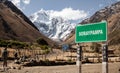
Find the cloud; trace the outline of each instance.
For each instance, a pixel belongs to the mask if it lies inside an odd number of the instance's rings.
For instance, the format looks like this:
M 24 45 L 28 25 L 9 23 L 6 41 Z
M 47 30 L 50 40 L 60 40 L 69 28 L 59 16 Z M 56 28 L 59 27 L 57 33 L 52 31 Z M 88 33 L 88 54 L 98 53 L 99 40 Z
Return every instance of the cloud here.
M 30 0 L 10 0 L 12 3 L 20 9 L 22 10 L 25 9 L 25 4 L 26 5 L 30 4 Z M 22 7 L 21 4 L 22 2 L 24 5 Z
M 19 8 L 20 8 L 20 0 L 11 0 L 11 2 Z
M 23 0 L 21 1 L 25 4 L 29 4 L 30 2 L 30 0 Z
M 103 4 L 99 4 L 100 9 L 102 6 L 103 8 Z
M 119 1 L 120 1 L 120 0 L 116 0 Z
M 75 10 L 71 8 L 65 8 L 60 11 L 52 11 L 50 15 L 52 17 L 61 17 L 67 20 L 78 20 L 84 18 L 86 18 L 88 15 L 88 13 L 83 10 Z

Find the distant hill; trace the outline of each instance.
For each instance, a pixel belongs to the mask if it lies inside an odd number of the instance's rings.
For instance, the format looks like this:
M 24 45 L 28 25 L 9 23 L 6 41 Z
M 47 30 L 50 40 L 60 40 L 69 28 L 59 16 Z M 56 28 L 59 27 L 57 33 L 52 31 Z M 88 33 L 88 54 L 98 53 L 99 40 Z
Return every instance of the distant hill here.
M 112 6 L 104 7 L 106 8 L 99 10 L 101 11 L 98 11 L 93 15 L 89 18 L 82 21 L 80 24 L 84 24 L 83 25 L 87 23 L 91 23 L 100 22 L 103 20 L 106 20 L 108 23 L 108 41 L 109 45 L 111 45 L 120 44 L 120 2 L 117 2 L 117 3 L 110 5 Z M 64 42 L 69 43 L 74 43 L 75 37 L 75 32 L 74 30 L 71 34 L 71 36 L 69 36 L 69 38 Z
M 41 37 L 42 38 L 46 41 L 51 45 L 55 44 L 54 43 L 53 41 L 49 39 L 38 31 L 38 30 L 34 25 L 24 14 L 24 13 L 21 12 L 13 3 L 9 1 L 4 1 L 6 2 L 0 2 L 0 39 L 9 40 L 16 40 L 26 42 L 34 42 L 39 38 Z

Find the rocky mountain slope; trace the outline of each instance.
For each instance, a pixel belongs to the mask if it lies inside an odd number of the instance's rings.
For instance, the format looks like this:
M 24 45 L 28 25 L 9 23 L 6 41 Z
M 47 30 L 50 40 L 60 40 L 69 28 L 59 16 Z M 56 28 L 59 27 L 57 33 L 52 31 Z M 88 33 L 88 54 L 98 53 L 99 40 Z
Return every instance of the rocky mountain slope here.
M 46 11 L 42 9 L 41 10 L 33 14 L 29 17 L 30 19 L 35 25 L 39 30 L 39 31 L 48 37 L 54 40 L 55 41 L 61 42 L 65 40 L 69 35 L 74 28 L 75 28 L 75 24 L 73 23 L 68 22 L 70 21 L 63 19 L 65 18 L 59 17 L 54 17 L 56 16 L 52 17 L 50 16 L 52 13 L 52 11 Z
M 87 19 L 82 21 L 80 24 L 93 23 L 97 22 L 101 22 L 102 20 L 106 20 L 108 23 L 108 42 L 110 45 L 119 44 L 120 44 L 120 2 L 116 2 L 118 3 L 113 4 L 110 6 L 104 8 L 99 11 L 97 11 L 94 15 Z M 71 37 L 70 35 L 69 37 L 66 41 L 66 43 L 69 43 L 74 42 L 75 38 L 75 32 L 71 33 Z
M 39 32 L 32 22 L 13 4 L 11 3 L 13 2 L 8 1 L 4 1 L 6 2 L 0 2 L 0 39 L 11 40 L 15 40 L 27 42 L 34 42 L 39 38 L 41 37 L 45 40 L 50 44 L 54 44 L 54 42 L 49 39 L 45 36 Z

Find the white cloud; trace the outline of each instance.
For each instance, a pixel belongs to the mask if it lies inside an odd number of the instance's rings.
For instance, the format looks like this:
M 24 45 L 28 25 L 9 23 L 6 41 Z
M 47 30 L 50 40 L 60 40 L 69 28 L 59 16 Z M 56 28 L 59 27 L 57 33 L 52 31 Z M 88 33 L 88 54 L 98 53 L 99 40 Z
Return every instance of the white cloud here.
M 103 8 L 103 4 L 99 4 L 100 9 L 102 6 Z
M 29 4 L 30 2 L 30 0 L 23 0 L 21 1 L 25 4 Z
M 9 0 L 20 9 L 23 10 L 21 9 L 25 9 L 25 6 L 26 5 L 30 4 L 30 0 Z M 22 4 L 23 2 L 24 6 L 21 6 L 21 2 Z
M 20 8 L 20 0 L 11 0 L 11 2 L 19 8 Z
M 52 17 L 61 17 L 67 20 L 76 20 L 84 18 L 88 16 L 88 13 L 83 10 L 75 10 L 71 8 L 64 8 L 63 10 L 59 11 L 52 11 L 50 15 Z
M 120 0 L 116 0 L 119 1 L 120 1 Z

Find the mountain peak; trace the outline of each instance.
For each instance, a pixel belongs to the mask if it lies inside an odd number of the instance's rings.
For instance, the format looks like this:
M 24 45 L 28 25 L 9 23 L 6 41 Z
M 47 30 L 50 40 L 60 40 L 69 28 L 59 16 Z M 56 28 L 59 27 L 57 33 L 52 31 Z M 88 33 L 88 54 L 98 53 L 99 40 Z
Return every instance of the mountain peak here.
M 30 19 L 35 25 L 39 30 L 39 31 L 48 37 L 56 41 L 60 42 L 65 40 L 69 35 L 70 32 L 71 34 L 71 31 L 75 28 L 75 24 L 72 23 L 72 24 L 67 20 L 66 20 L 63 18 L 59 16 L 51 16 L 52 11 L 46 11 L 42 9 L 41 10 L 35 13 L 29 17 Z

